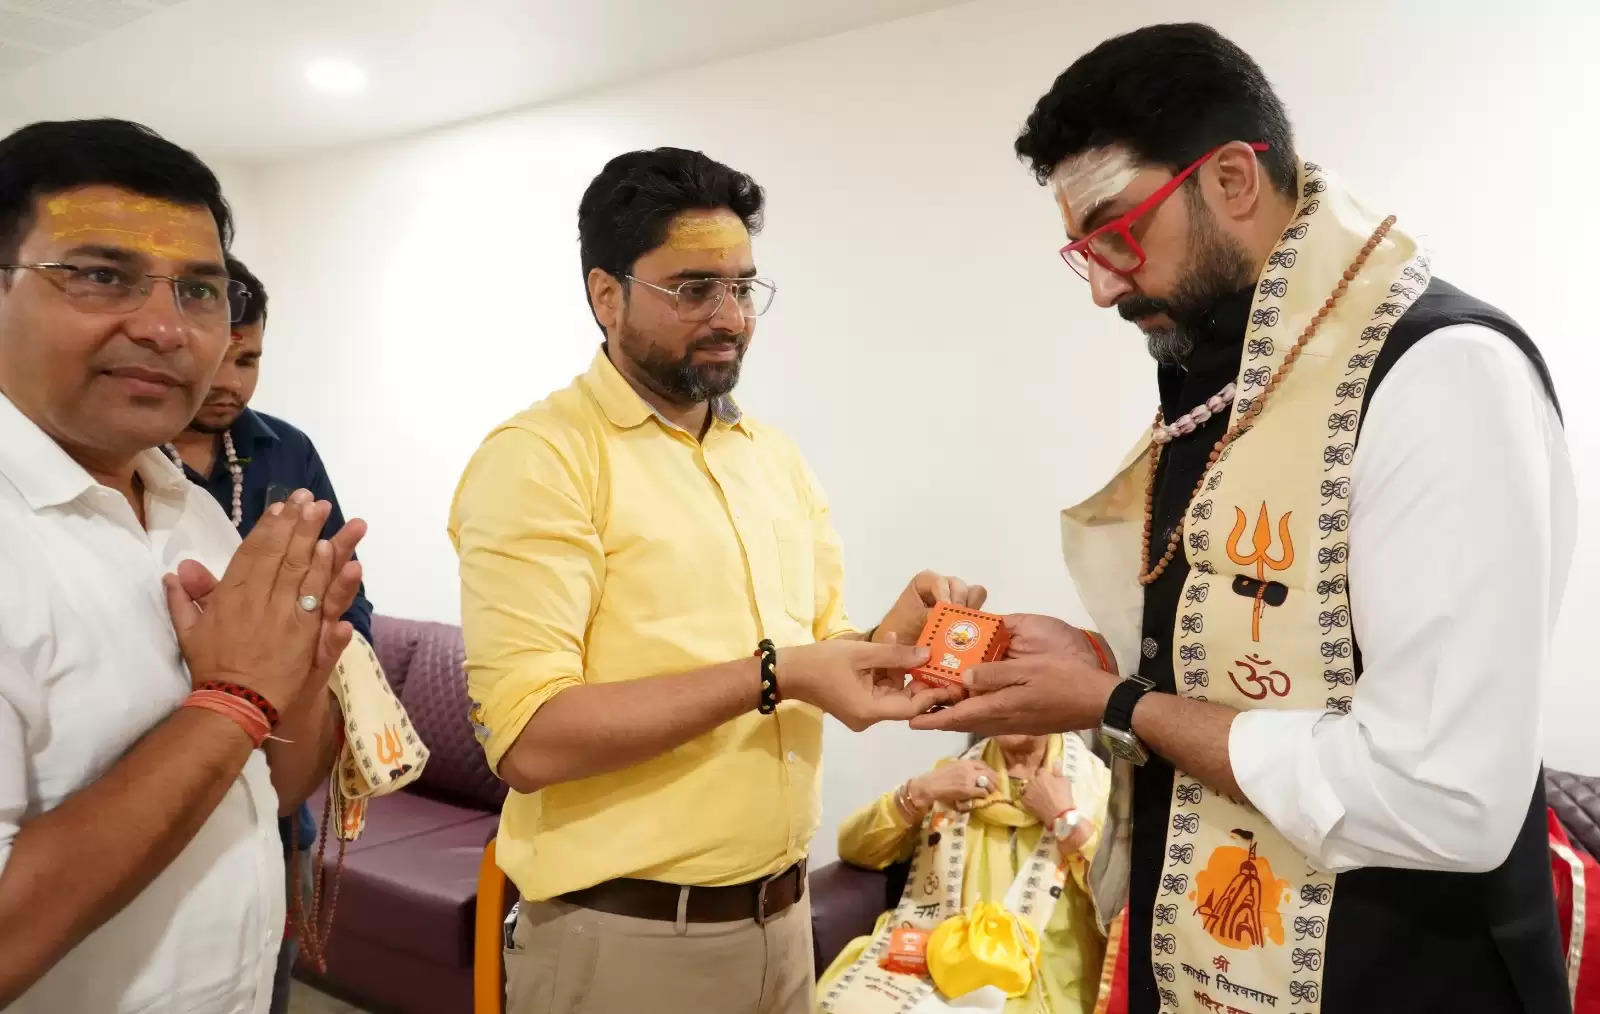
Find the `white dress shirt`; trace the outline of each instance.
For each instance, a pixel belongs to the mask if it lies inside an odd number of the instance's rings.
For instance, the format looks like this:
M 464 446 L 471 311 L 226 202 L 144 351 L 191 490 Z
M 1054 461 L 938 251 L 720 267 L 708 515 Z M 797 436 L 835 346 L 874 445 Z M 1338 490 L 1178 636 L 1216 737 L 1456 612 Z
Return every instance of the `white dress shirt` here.
M 171 715 L 192 688 L 169 618 L 160 577 L 186 558 L 197 559 L 220 577 L 240 540 L 218 505 L 158 451 L 144 453 L 136 465 L 146 488 L 147 532 L 121 494 L 96 482 L 0 394 L 0 874 L 21 826 L 99 778 L 143 735 Z M 266 1011 L 284 920 L 284 869 L 276 821 L 277 801 L 263 753 L 257 751 L 193 840 L 129 905 L 92 933 L 7 1010 L 12 1014 L 253 1014 Z
M 1233 723 L 1229 745 L 1232 770 L 1250 802 L 1316 865 L 1335 872 L 1370 866 L 1482 873 L 1503 863 L 1522 824 L 1541 762 L 1542 688 L 1575 538 L 1577 495 L 1560 421 L 1529 360 L 1503 335 L 1470 323 L 1439 329 L 1402 355 L 1372 397 L 1356 452 L 1351 483 L 1349 580 L 1352 621 L 1364 664 L 1349 713 L 1259 710 L 1242 713 Z

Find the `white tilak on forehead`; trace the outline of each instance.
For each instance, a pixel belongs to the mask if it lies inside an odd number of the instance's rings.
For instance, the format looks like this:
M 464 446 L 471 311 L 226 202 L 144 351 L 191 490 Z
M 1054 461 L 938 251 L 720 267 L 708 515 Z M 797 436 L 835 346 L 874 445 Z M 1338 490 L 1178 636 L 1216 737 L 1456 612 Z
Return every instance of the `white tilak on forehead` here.
M 1116 196 L 1133 181 L 1140 169 L 1130 154 L 1125 149 L 1109 147 L 1094 149 L 1063 161 L 1052 174 L 1051 183 L 1058 197 L 1080 222 L 1098 206 Z

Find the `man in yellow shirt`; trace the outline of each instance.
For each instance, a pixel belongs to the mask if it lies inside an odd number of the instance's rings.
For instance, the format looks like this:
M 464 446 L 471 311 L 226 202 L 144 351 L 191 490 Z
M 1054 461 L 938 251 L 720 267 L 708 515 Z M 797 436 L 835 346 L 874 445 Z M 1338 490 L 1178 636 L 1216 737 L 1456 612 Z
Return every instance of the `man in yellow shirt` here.
M 585 376 L 494 430 L 468 465 L 453 506 L 450 531 L 461 561 L 462 609 L 473 720 L 492 767 L 510 786 L 497 845 L 498 860 L 524 898 L 506 958 L 508 1012 L 585 1011 L 782 1012 L 810 1012 L 814 988 L 804 858 L 818 822 L 822 713 L 831 713 L 853 729 L 919 714 L 946 696 L 904 687 L 904 671 L 927 657 L 912 646 L 935 600 L 980 606 L 984 590 L 927 572 L 917 576 L 870 635 L 858 634 L 844 613 L 841 547 L 822 490 L 793 444 L 783 434 L 743 416 L 730 397 L 757 317 L 771 304 L 776 287 L 756 274 L 749 233 L 759 228 L 764 194 L 751 178 L 694 151 L 662 149 L 619 155 L 592 181 L 579 206 L 581 256 L 591 308 L 607 339 Z

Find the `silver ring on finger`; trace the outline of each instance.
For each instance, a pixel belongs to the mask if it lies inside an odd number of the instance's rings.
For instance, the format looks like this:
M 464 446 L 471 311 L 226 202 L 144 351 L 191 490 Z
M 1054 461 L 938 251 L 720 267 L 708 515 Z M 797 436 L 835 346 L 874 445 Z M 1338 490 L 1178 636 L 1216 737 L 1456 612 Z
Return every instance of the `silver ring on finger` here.
M 989 778 L 985 775 L 979 775 L 976 780 L 977 787 L 982 790 L 988 790 L 990 786 Z
M 320 598 L 314 595 L 308 594 L 300 597 L 297 603 L 300 609 L 308 613 L 313 613 L 319 610 L 321 603 Z

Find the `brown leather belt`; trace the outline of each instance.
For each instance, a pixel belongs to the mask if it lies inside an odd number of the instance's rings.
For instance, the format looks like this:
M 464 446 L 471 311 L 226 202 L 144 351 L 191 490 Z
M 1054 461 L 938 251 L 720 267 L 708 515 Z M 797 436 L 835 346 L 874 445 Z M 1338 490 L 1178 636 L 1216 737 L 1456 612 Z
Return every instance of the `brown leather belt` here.
M 751 919 L 762 924 L 786 911 L 805 896 L 807 862 L 803 859 L 772 877 L 731 886 L 689 888 L 684 916 L 687 923 L 729 922 Z M 614 879 L 588 888 L 561 895 L 558 900 L 583 908 L 612 914 L 658 921 L 674 922 L 678 919 L 682 888 L 678 885 L 648 880 Z

